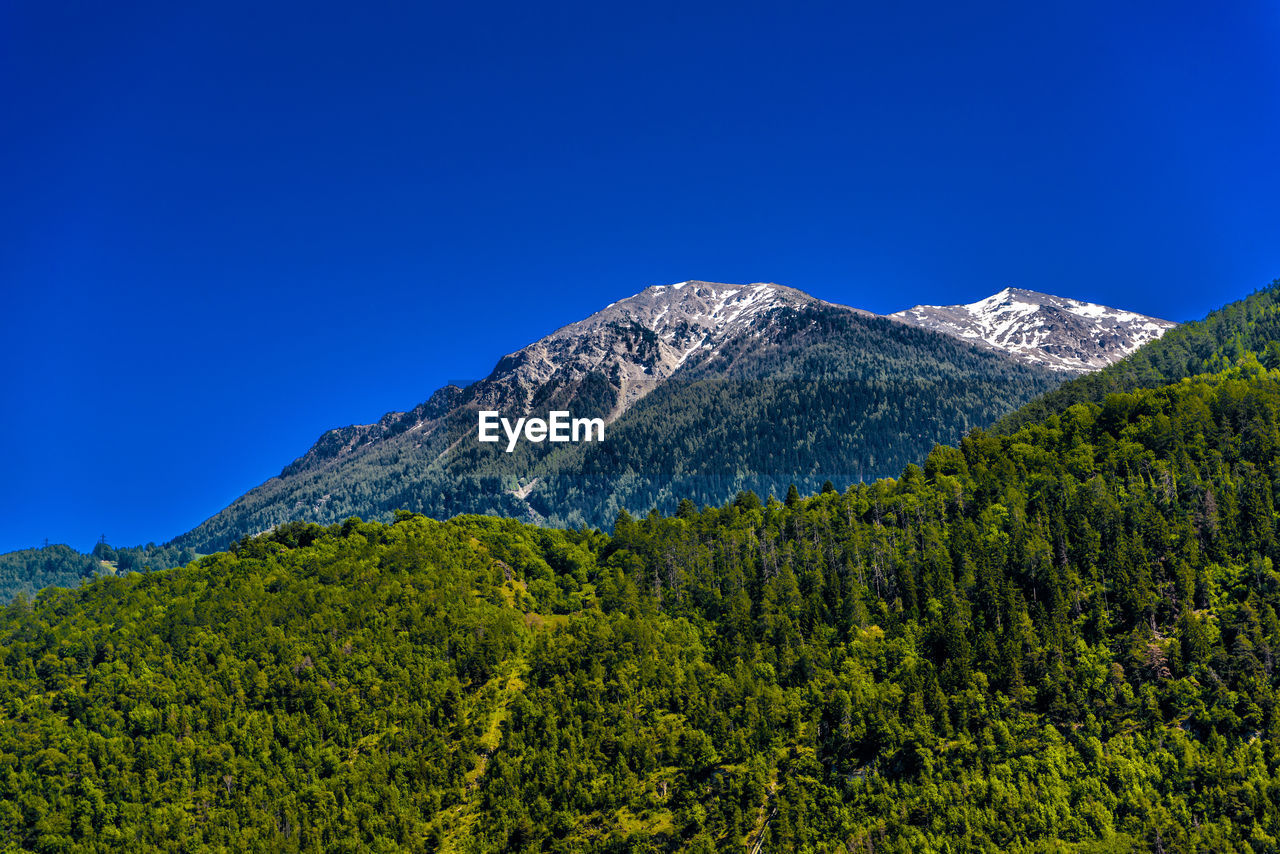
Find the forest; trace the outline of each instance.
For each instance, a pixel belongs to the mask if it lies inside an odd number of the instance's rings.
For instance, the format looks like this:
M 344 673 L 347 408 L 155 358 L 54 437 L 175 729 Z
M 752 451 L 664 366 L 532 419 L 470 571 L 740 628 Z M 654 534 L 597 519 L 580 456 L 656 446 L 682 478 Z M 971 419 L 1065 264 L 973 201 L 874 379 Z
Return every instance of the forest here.
M 440 521 L 402 511 L 390 522 L 291 523 L 170 570 L 118 574 L 16 600 L 0 613 L 0 833 L 7 850 L 554 851 L 1273 851 L 1280 849 L 1279 548 L 1275 540 L 1280 483 L 1280 365 L 1271 365 L 1259 330 L 1274 319 L 1280 283 L 1226 310 L 1235 329 L 1212 318 L 1191 329 L 1180 376 L 1125 380 L 1123 390 L 1042 403 L 1039 416 L 940 446 L 895 478 L 772 496 L 745 492 L 716 508 L 682 500 L 671 515 L 618 513 L 611 530 L 545 528 L 479 515 Z M 1192 374 L 1189 359 L 1230 361 Z
M 43 588 L 51 586 L 74 587 L 82 581 L 96 577 L 102 569 L 100 562 L 92 555 L 83 554 L 65 545 L 57 544 L 47 544 L 42 547 L 18 550 L 0 555 L 0 603 L 8 603 L 20 594 L 30 598 Z
M 1231 365 L 1053 406 L 1014 428 L 970 432 L 953 446 L 940 445 L 895 478 L 760 497 L 748 491 L 717 508 L 681 501 L 671 515 L 618 513 L 610 534 L 586 527 L 559 530 L 479 515 L 438 521 L 403 511 L 390 522 L 290 523 L 173 570 L 119 575 L 17 601 L 0 614 L 0 836 L 12 850 L 486 851 L 1115 852 L 1275 851 L 1280 848 L 1279 551 L 1275 535 L 1280 484 L 1280 371 L 1250 336 L 1273 316 L 1280 283 L 1253 298 L 1255 315 L 1238 315 Z M 1225 345 L 1218 326 L 1207 359 Z

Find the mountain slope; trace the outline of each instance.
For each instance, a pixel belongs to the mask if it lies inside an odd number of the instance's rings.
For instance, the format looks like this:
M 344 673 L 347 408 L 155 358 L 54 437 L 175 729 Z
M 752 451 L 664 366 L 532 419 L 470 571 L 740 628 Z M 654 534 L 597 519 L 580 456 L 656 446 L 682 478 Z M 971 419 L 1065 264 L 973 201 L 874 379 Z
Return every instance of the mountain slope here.
M 1058 374 L 930 332 L 820 301 L 793 289 L 771 284 L 733 285 L 692 282 L 646 290 L 501 359 L 490 376 L 463 389 L 449 386 L 409 413 L 391 413 L 376 424 L 327 432 L 303 457 L 173 544 L 205 553 L 294 518 L 330 523 L 352 515 L 387 518 L 396 508 L 423 512 L 439 518 L 476 511 L 556 524 L 607 525 L 621 508 L 644 512 L 655 506 L 672 511 L 680 498 L 715 504 L 743 489 L 780 492 L 793 482 L 813 492 L 828 478 L 840 485 L 892 474 L 940 441 L 956 441 L 964 431 L 990 422 L 1058 383 Z M 481 408 L 515 416 L 540 416 L 557 409 L 609 421 L 604 443 L 517 445 L 513 452 L 477 441 L 477 416 Z
M 1073 373 L 1097 370 L 1124 358 L 1149 341 L 1156 339 L 1176 325 L 1172 322 L 1108 307 L 1021 289 L 1008 288 L 972 304 L 948 306 L 916 306 L 889 316 L 900 321 L 947 334 L 1011 354 L 1025 362 Z

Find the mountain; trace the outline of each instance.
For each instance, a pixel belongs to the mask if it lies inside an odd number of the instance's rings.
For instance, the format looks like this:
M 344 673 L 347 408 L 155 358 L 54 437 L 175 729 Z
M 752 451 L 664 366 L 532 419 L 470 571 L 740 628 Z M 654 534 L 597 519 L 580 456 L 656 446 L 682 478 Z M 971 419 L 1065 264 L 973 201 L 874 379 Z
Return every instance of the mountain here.
M 819 300 L 792 288 L 762 283 L 735 285 L 695 281 L 647 289 L 500 359 L 489 376 L 464 388 L 446 386 L 412 411 L 390 413 L 374 424 L 331 430 L 293 464 L 172 544 L 206 553 L 295 518 L 334 523 L 351 515 L 386 519 L 399 508 L 444 518 L 461 513 L 489 513 L 549 524 L 607 526 L 621 509 L 674 511 L 681 498 L 714 505 L 743 490 L 781 494 L 792 484 L 812 493 L 830 479 L 837 487 L 891 475 L 941 441 L 955 441 L 972 427 L 985 426 L 1061 381 L 1061 374 L 933 332 Z M 552 444 L 478 442 L 478 414 L 485 409 L 516 418 L 562 410 L 607 422 L 606 441 Z
M 1175 326 L 1173 322 L 1099 305 L 1022 289 L 1006 288 L 998 293 L 972 304 L 947 306 L 917 306 L 889 315 L 896 320 L 961 338 L 986 347 L 1006 352 L 1027 363 L 1073 373 L 1096 370 L 1121 360 Z
M 193 550 L 208 552 L 291 519 L 335 521 L 350 515 L 385 518 L 404 507 L 443 517 L 463 512 L 485 512 L 559 525 L 608 525 L 620 509 L 673 511 L 681 499 L 716 505 L 742 490 L 781 494 L 793 483 L 806 492 L 817 491 L 827 479 L 838 485 L 894 474 L 937 442 L 955 442 L 967 429 L 992 423 L 1066 376 L 1060 369 L 1116 359 L 1147 332 L 1154 334 L 1170 324 L 1091 304 L 1011 289 L 974 304 L 943 309 L 921 306 L 885 318 L 818 300 L 798 290 L 774 284 L 733 285 L 693 281 L 648 288 L 501 359 L 489 377 L 466 388 L 446 386 L 409 412 L 390 412 L 376 423 L 332 429 L 279 474 L 171 544 L 118 550 L 128 565 L 156 569 L 182 564 Z M 481 408 L 529 416 L 558 408 L 608 421 L 608 443 L 518 448 L 510 455 L 472 441 Z M 12 584 L 0 585 L 0 596 L 80 580 L 83 561 L 51 575 L 43 555 L 33 551 L 6 555 Z M 971 346 L 1023 360 L 1032 371 L 1014 370 L 1005 359 L 975 358 Z M 905 321 L 941 334 L 909 333 L 889 322 Z
M 1135 373 L 1113 372 L 1126 391 L 1083 383 L 1069 406 L 1047 408 L 1006 435 L 974 430 L 954 446 L 938 445 L 894 477 L 767 503 L 747 492 L 719 507 L 617 519 L 611 534 L 463 515 L 443 523 L 404 512 L 391 523 L 288 524 L 172 571 L 107 578 L 0 610 L 0 832 L 13 850 L 153 850 L 631 852 L 793 851 L 1262 852 L 1280 848 L 1280 519 L 1275 511 L 1280 433 L 1280 339 L 1273 336 L 1280 285 L 1210 317 L 1150 357 Z M 911 326 L 804 305 L 774 336 L 778 365 L 793 366 L 787 346 L 821 357 L 843 352 L 851 329 L 880 344 L 934 340 Z M 661 399 L 675 379 L 652 389 L 627 415 Z

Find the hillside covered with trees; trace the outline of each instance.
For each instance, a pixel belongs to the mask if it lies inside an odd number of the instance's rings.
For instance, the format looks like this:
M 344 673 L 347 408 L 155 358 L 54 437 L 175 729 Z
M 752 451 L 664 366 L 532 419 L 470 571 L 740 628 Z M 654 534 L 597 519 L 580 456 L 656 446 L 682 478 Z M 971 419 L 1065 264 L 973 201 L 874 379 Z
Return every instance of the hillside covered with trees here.
M 94 556 L 83 554 L 65 545 L 58 544 L 0 554 L 0 603 L 6 604 L 19 595 L 29 598 L 48 586 L 73 587 L 85 580 L 95 577 L 101 569 L 101 564 Z
M 64 544 L 52 544 L 41 547 L 0 554 L 0 605 L 9 603 L 19 596 L 30 599 L 47 586 L 74 587 L 103 574 L 151 571 L 171 568 L 189 563 L 196 555 L 189 549 L 163 546 L 150 543 L 145 546 L 115 548 L 104 541 L 97 544 L 90 553 L 82 553 Z
M 392 523 L 293 524 L 175 570 L 105 579 L 10 606 L 0 617 L 0 834 L 19 850 L 576 851 L 902 851 L 1275 851 L 1280 844 L 1279 586 L 1276 503 L 1280 486 L 1280 374 L 1247 349 L 1225 369 L 1074 403 L 1005 435 L 975 431 L 889 479 L 764 502 L 749 492 L 716 509 L 682 502 L 672 516 L 619 514 L 612 532 L 554 530 L 473 515 L 442 523 L 406 513 Z

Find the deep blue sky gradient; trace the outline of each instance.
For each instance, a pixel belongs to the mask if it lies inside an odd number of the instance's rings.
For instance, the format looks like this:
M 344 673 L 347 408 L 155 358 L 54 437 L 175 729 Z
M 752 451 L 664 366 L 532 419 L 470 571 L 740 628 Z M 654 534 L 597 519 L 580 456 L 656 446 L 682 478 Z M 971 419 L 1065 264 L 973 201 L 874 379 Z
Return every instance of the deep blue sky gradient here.
M 1280 8 L 1273 3 L 574 3 L 55 3 L 14 0 L 0 5 L 0 348 L 5 366 L 0 388 L 0 551 L 54 541 L 88 549 L 102 532 L 116 545 L 165 540 L 193 526 L 303 452 L 326 429 L 414 406 L 447 380 L 483 377 L 500 356 L 645 286 L 691 279 L 783 282 L 832 301 L 885 313 L 919 303 L 966 303 L 1013 284 L 1184 321 L 1279 277 Z

